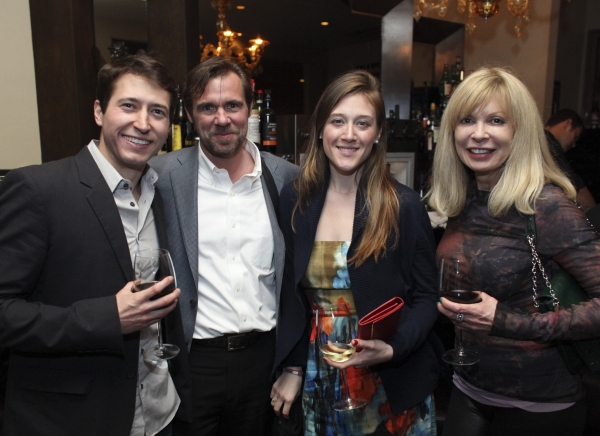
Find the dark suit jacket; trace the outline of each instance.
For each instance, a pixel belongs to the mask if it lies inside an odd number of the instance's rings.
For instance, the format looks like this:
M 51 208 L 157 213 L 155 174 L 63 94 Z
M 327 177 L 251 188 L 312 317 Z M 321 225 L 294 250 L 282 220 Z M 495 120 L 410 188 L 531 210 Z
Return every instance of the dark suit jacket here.
M 436 267 L 434 258 L 435 246 L 429 218 L 418 196 L 413 190 L 398 184 L 397 189 L 401 203 L 400 222 L 400 242 L 398 248 L 393 249 L 394 238 L 388 239 L 386 255 L 377 262 L 371 257 L 357 268 L 349 264 L 349 276 L 357 312 L 360 318 L 396 295 L 405 301 L 396 333 L 386 341 L 394 348 L 394 356 L 392 360 L 375 368 L 381 376 L 386 394 L 395 413 L 408 409 L 425 399 L 436 387 L 439 374 L 441 345 L 438 338 L 431 332 L 437 317 Z M 274 369 L 295 365 L 305 366 L 307 355 L 311 312 L 306 298 L 299 285 L 306 271 L 315 239 L 316 232 L 326 195 L 326 184 L 314 197 L 305 213 L 295 213 L 295 233 L 291 227 L 291 217 L 297 194 L 290 183 L 281 191 L 281 225 L 286 245 L 286 266 L 281 298 L 277 348 Z M 357 194 L 351 245 L 348 254 L 348 259 L 354 254 L 362 236 L 366 218 L 363 210 L 364 198 L 360 189 Z
M 181 290 L 181 307 L 185 336 L 189 346 L 191 345 L 196 319 L 198 299 L 198 221 L 198 176 L 199 158 L 198 146 L 195 146 L 152 158 L 150 164 L 159 174 L 157 185 L 163 194 L 166 208 L 167 226 L 172 256 L 177 272 L 178 283 Z M 277 297 L 279 298 L 283 274 L 285 249 L 283 239 L 278 223 L 276 213 L 263 175 L 261 178 L 265 200 L 273 233 L 274 247 L 274 263 L 277 287 Z M 278 190 L 295 177 L 298 171 L 298 167 L 269 153 L 262 152 L 261 156 L 268 167 Z M 210 264 L 204 267 L 211 268 Z
M 139 333 L 122 336 L 115 295 L 133 276 L 130 253 L 119 213 L 110 190 L 88 150 L 84 148 L 77 156 L 42 165 L 12 170 L 0 185 L 0 347 L 11 348 L 6 403 L 2 435 L 80 436 L 85 435 L 129 435 L 134 415 L 139 346 Z M 172 375 L 182 402 L 179 413 L 187 416 L 188 388 L 186 384 L 188 367 L 179 312 L 177 308 L 164 320 L 167 340 L 178 343 L 183 352 L 171 365 Z M 166 237 L 161 198 L 157 190 L 153 206 L 160 244 L 165 247 Z

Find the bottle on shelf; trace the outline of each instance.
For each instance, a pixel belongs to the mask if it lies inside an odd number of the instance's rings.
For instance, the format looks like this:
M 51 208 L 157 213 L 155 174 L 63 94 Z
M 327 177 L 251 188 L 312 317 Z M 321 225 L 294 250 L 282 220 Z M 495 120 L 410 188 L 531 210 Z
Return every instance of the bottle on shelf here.
M 250 115 L 248 121 L 248 128 L 247 139 L 249 140 L 258 146 L 260 146 L 261 142 L 260 131 L 260 113 L 258 103 L 258 93 L 255 92 L 255 83 L 253 79 L 251 79 L 252 90 L 253 96 L 253 101 L 251 110 Z
M 461 57 L 457 55 L 455 66 L 456 82 L 459 83 L 464 79 L 464 71 L 462 66 Z
M 271 90 L 265 90 L 264 97 L 264 102 L 265 106 L 260 114 L 261 131 L 260 129 L 261 143 L 262 147 L 260 149 L 274 154 L 276 153 L 277 141 L 277 126 L 275 113 L 271 107 Z
M 439 134 L 440 128 L 440 121 L 436 105 L 433 101 L 430 106 L 430 115 L 429 119 L 431 124 L 432 134 L 432 148 L 427 150 L 433 150 L 438 141 Z
M 180 149 L 183 147 L 183 143 L 185 139 L 187 120 L 185 113 L 183 102 L 181 94 L 181 90 L 179 86 L 177 86 L 177 103 L 174 115 L 172 120 L 171 127 L 171 146 L 169 151 L 175 151 Z
M 447 64 L 444 64 L 444 68 L 441 81 L 439 86 L 440 90 L 440 100 L 441 100 L 446 96 L 450 94 L 451 86 L 451 84 L 449 76 L 449 64 L 445 63 Z
M 258 90 L 256 100 L 257 104 L 257 108 L 259 116 L 259 136 L 261 136 L 260 140 L 256 145 L 258 146 L 259 150 L 262 150 L 262 126 L 264 103 L 264 91 L 262 90 Z
M 200 140 L 199 136 L 195 130 L 194 126 L 192 123 L 188 123 L 187 133 L 185 139 L 183 146 L 185 148 L 194 147 L 192 146 L 199 145 L 200 141 Z

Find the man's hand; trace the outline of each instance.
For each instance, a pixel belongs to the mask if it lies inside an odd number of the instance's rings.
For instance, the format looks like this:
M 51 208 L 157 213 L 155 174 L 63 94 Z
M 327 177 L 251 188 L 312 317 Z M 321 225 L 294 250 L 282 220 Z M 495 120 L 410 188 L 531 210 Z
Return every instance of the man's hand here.
M 298 375 L 283 372 L 274 384 L 270 396 L 272 400 L 271 403 L 277 416 L 283 415 L 287 420 L 289 417 L 289 413 L 292 405 L 300 393 L 302 385 L 302 377 Z M 300 369 L 302 368 L 295 367 L 292 369 Z
M 127 334 L 138 331 L 158 322 L 175 308 L 180 294 L 179 288 L 177 288 L 171 293 L 156 300 L 150 301 L 151 298 L 158 294 L 173 283 L 173 277 L 168 277 L 145 290 L 138 292 L 133 292 L 133 282 L 130 282 L 116 294 L 117 304 L 121 326 L 122 333 Z

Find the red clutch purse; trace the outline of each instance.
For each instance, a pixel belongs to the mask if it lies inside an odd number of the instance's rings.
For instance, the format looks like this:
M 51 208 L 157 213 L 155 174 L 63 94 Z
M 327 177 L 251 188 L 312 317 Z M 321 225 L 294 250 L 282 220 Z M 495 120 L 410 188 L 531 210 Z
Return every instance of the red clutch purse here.
M 358 323 L 358 339 L 377 339 L 384 340 L 395 333 L 400 315 L 400 309 L 404 306 L 404 302 L 400 297 L 395 297 L 372 311 L 360 319 Z

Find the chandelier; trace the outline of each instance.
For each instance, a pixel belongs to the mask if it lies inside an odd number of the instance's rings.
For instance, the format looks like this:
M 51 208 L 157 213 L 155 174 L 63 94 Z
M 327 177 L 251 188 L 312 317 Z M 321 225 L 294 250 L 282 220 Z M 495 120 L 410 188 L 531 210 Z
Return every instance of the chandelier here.
M 457 9 L 459 13 L 464 13 L 466 9 L 468 12 L 468 19 L 466 25 L 467 31 L 471 34 L 475 31 L 476 27 L 473 19 L 477 16 L 481 17 L 486 20 L 497 14 L 499 10 L 499 4 L 503 0 L 458 0 Z M 517 37 L 521 37 L 523 27 L 530 22 L 529 11 L 529 0 L 507 0 L 507 8 L 517 19 L 517 23 L 514 28 Z M 446 13 L 448 0 L 416 0 L 414 17 L 417 22 L 425 11 L 436 10 L 440 17 L 444 17 Z
M 217 46 L 210 43 L 202 45 L 202 35 L 200 35 L 200 48 L 202 51 L 200 63 L 215 56 L 223 57 L 235 62 L 244 68 L 250 78 L 259 73 L 258 68 L 264 48 L 270 43 L 258 37 L 249 41 L 251 46 L 247 48 L 243 48 L 235 39 L 243 34 L 232 31 L 226 20 L 225 9 L 231 9 L 231 0 L 212 0 L 211 6 L 218 11 L 218 18 L 216 23 L 218 42 Z

